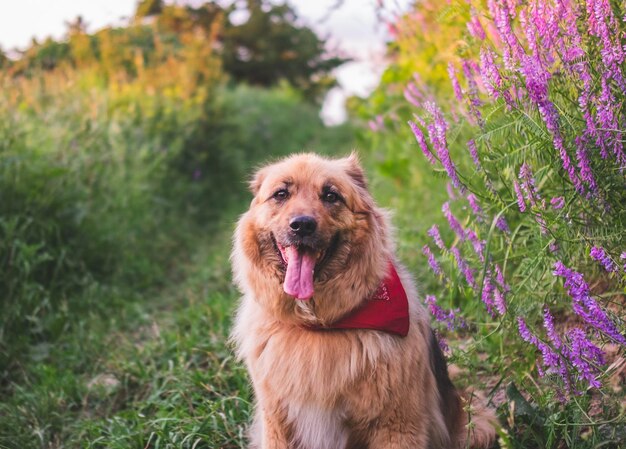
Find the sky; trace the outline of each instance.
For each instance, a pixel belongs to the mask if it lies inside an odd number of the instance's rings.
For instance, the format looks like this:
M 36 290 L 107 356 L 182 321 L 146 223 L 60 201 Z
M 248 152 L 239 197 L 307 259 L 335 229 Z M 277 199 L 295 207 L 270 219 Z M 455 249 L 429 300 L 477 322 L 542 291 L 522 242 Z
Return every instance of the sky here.
M 345 99 L 351 95 L 367 96 L 376 85 L 386 65 L 384 57 L 385 42 L 388 38 L 386 28 L 376 17 L 376 6 L 381 0 L 290 0 L 290 4 L 294 7 L 302 22 L 316 30 L 320 36 L 327 38 L 329 47 L 339 49 L 354 60 L 335 70 L 340 86 L 329 92 L 322 109 L 321 116 L 327 124 L 340 123 L 345 120 Z M 40 40 L 46 37 L 62 38 L 66 30 L 66 23 L 81 15 L 86 22 L 90 32 L 111 24 L 122 24 L 135 11 L 136 0 L 22 0 L 18 1 L 0 0 L 0 4 L 10 2 L 10 6 L 5 6 L 0 17 L 0 46 L 4 51 L 26 48 L 33 37 Z M 392 0 L 384 2 L 387 15 L 402 12 L 410 2 L 409 0 Z M 190 0 L 186 3 L 201 3 L 203 0 Z

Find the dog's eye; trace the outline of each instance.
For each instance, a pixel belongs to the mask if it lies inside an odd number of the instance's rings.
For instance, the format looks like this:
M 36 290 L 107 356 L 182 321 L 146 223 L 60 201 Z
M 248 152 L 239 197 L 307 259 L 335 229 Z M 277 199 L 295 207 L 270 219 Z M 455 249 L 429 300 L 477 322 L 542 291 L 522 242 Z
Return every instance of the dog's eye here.
M 338 201 L 340 196 L 336 193 L 332 191 L 328 191 L 322 194 L 322 200 L 328 203 L 334 203 Z
M 287 199 L 289 196 L 289 192 L 285 189 L 280 189 L 273 194 L 273 198 L 278 201 L 282 201 Z

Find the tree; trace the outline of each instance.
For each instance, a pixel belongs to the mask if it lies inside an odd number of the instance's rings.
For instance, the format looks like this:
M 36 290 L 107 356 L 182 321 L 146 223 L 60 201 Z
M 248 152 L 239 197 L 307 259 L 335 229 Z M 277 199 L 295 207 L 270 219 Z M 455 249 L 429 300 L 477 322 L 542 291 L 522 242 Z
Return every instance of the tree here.
M 286 4 L 280 5 L 272 5 L 262 0 L 248 0 L 247 7 L 249 18 L 245 23 L 236 25 L 227 21 L 221 40 L 223 45 L 222 53 L 225 71 L 237 82 L 246 82 L 253 85 L 271 86 L 283 81 L 302 91 L 308 99 L 319 99 L 326 90 L 334 85 L 335 81 L 331 74 L 332 70 L 348 60 L 337 56 L 328 56 L 325 49 L 325 43 L 309 27 L 296 25 L 297 18 L 292 8 Z M 227 16 L 235 10 L 234 6 L 226 10 Z

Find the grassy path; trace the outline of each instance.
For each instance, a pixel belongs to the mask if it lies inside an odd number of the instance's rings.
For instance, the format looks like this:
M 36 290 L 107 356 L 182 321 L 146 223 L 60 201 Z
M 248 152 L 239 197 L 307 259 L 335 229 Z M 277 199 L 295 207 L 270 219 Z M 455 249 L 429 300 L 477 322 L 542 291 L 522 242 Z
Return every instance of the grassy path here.
M 238 296 L 231 284 L 228 257 L 234 215 L 230 214 L 218 231 L 207 233 L 207 238 L 198 242 L 197 251 L 182 270 L 183 280 L 168 282 L 156 296 L 139 301 L 131 300 L 119 310 L 112 310 L 108 321 L 96 316 L 86 318 L 53 347 L 40 348 L 41 354 L 24 367 L 25 382 L 13 386 L 13 394 L 0 407 L 0 447 L 13 448 L 233 448 L 242 446 L 244 437 L 243 423 L 247 422 L 249 411 L 249 390 L 244 372 L 235 362 L 226 341 L 231 313 Z

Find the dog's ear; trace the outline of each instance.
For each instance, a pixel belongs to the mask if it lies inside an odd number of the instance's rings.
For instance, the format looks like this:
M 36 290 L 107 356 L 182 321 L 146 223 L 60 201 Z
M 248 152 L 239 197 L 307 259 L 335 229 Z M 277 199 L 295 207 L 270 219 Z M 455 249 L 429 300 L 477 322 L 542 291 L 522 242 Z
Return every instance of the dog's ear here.
M 362 188 L 367 190 L 367 182 L 364 171 L 360 163 L 358 155 L 356 151 L 352 151 L 350 155 L 345 159 L 347 168 L 346 169 L 347 174 L 352 178 L 356 185 Z
M 263 167 L 265 168 L 258 169 L 255 173 L 251 179 L 248 184 L 249 185 L 249 189 L 255 197 L 257 195 L 264 180 L 267 174 L 267 167 Z

